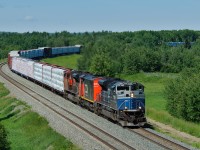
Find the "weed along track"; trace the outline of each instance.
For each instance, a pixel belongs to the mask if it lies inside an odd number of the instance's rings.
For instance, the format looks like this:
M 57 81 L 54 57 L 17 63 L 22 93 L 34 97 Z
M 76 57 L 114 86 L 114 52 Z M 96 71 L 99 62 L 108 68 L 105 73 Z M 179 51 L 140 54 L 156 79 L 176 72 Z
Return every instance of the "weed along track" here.
M 81 130 L 93 138 L 94 138 L 103 144 L 110 149 L 135 149 L 135 148 L 127 144 L 121 140 L 116 138 L 110 134 L 94 125 L 86 121 L 80 117 L 70 112 L 61 106 L 51 101 L 39 94 L 34 91 L 28 87 L 24 85 L 13 79 L 7 75 L 2 71 L 2 66 L 6 64 L 4 63 L 3 62 L 0 66 L 0 75 L 5 79 L 18 88 L 30 96 L 43 105 L 55 113 L 75 126 L 80 130 Z M 70 115 L 71 117 L 64 115 L 64 113 L 62 112 L 64 112 Z M 80 125 L 80 121 L 84 124 L 85 125 Z M 74 120 L 79 120 L 79 122 L 78 122 Z M 95 133 L 94 131 L 95 129 Z

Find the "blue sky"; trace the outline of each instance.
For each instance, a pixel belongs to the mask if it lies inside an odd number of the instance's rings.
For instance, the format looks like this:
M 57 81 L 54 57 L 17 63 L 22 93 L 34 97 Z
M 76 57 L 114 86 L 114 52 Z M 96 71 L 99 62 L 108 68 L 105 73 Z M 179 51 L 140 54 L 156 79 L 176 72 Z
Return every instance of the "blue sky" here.
M 19 32 L 28 32 L 37 31 L 54 32 L 67 31 L 71 32 L 100 31 L 104 30 L 121 32 L 122 31 L 154 30 L 174 30 L 185 29 L 200 30 L 200 0 L 0 0 L 0 31 Z

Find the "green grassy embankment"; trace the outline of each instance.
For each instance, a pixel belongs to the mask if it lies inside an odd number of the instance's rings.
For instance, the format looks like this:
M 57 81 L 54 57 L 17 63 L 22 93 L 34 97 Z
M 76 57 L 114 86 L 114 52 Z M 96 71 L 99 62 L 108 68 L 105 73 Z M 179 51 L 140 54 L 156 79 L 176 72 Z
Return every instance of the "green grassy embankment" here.
M 188 133 L 197 137 L 200 137 L 200 124 L 189 122 L 182 119 L 179 119 L 172 116 L 167 112 L 166 107 L 166 103 L 167 101 L 164 95 L 164 91 L 165 85 L 171 78 L 174 78 L 178 76 L 178 74 L 166 73 L 137 73 L 139 74 L 131 75 L 119 75 L 118 77 L 122 78 L 122 79 L 140 82 L 145 86 L 146 104 L 146 113 L 147 117 L 165 124 L 169 125 L 178 130 L 181 131 Z M 46 62 L 63 66 L 71 68 L 77 68 L 76 64 L 77 60 L 80 56 L 80 55 L 72 55 L 67 56 L 64 56 L 47 59 L 43 60 Z M 183 141 L 194 146 L 200 148 L 200 143 L 191 143 L 187 141 Z
M 31 111 L 31 108 L 22 102 L 14 98 L 9 96 L 9 90 L 5 89 L 2 83 L 0 83 L 0 122 L 5 128 L 7 132 L 8 137 L 7 137 L 10 144 L 11 149 L 19 150 L 24 149 L 49 149 L 54 150 L 69 149 L 74 150 L 79 149 L 69 141 L 67 140 L 62 136 L 57 133 L 51 128 L 48 126 L 48 122 L 42 117 L 40 116 L 36 113 Z
M 7 60 L 7 58 L 3 58 L 5 59 L 0 59 L 0 64 L 2 62 L 6 62 Z
M 72 54 L 74 55 L 69 55 L 63 56 L 52 58 L 43 59 L 42 61 L 47 63 L 54 64 L 68 68 L 77 69 L 77 63 L 78 57 L 79 59 L 81 55 L 77 54 Z

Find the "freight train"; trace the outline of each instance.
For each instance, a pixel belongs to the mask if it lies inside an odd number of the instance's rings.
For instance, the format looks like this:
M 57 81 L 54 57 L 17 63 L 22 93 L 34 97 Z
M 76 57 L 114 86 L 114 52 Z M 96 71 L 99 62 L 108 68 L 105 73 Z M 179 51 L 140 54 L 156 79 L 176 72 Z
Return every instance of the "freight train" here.
M 145 102 L 144 87 L 141 83 L 122 80 L 117 78 L 113 78 L 94 75 L 90 73 L 71 69 L 69 68 L 65 68 L 51 64 L 42 63 L 34 59 L 39 59 L 47 57 L 51 57 L 64 54 L 80 53 L 80 46 L 73 46 L 69 47 L 45 48 L 40 48 L 31 50 L 23 51 L 11 51 L 8 55 L 8 65 L 11 70 L 16 73 L 32 81 L 39 83 L 43 86 L 54 91 L 63 95 L 63 97 L 88 109 L 92 111 L 98 115 L 101 115 L 114 121 L 118 123 L 123 126 L 142 126 L 146 123 L 145 110 Z

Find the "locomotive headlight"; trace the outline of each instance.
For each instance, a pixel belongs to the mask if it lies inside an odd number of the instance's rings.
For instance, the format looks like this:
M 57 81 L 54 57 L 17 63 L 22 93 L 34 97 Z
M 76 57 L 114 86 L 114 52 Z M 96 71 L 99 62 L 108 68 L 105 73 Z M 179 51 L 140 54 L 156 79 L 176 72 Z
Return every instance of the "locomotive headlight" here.
M 134 96 L 134 94 L 132 92 L 131 95 L 132 99 Z
M 129 108 L 125 107 L 125 111 L 126 110 Z
M 139 105 L 139 109 L 141 109 L 141 107 Z

